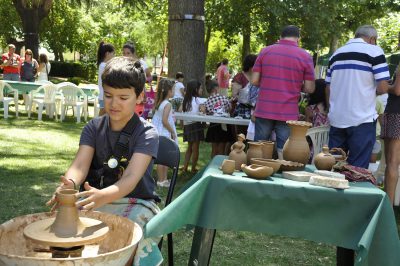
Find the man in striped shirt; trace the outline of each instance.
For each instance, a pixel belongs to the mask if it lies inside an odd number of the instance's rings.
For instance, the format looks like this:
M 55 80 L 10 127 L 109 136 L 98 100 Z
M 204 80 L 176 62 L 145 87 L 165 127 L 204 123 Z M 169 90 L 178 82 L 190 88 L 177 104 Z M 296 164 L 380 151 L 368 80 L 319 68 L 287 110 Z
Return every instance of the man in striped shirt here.
M 286 124 L 286 120 L 298 120 L 299 113 L 298 102 L 302 87 L 304 87 L 304 91 L 310 93 L 314 92 L 315 87 L 314 68 L 312 58 L 309 53 L 298 47 L 298 43 L 300 36 L 300 31 L 298 27 L 291 25 L 285 27 L 282 31 L 281 38 L 276 44 L 265 47 L 260 52 L 253 68 L 252 83 L 260 88 L 254 115 L 256 117 L 255 128 L 255 140 L 269 140 L 272 130 L 275 130 L 277 137 L 277 148 L 279 157 L 282 158 L 282 149 L 290 133 L 289 128 Z
M 370 158 L 375 141 L 376 121 L 378 116 L 375 109 L 376 101 L 376 95 L 382 94 L 388 92 L 388 82 L 390 76 L 388 67 L 383 50 L 376 45 L 377 37 L 377 32 L 373 26 L 365 25 L 358 28 L 355 34 L 355 38 L 350 40 L 330 57 L 326 80 L 330 107 L 328 115 L 331 126 L 329 136 L 329 148 L 339 147 L 349 151 L 348 163 L 359 167 L 368 168 Z

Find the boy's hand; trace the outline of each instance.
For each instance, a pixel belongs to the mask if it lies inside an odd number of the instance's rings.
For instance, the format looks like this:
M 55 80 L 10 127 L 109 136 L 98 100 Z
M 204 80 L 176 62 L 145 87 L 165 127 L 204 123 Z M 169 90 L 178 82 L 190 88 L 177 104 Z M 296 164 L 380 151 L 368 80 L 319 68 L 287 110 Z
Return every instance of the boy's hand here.
M 76 206 L 84 210 L 92 210 L 99 207 L 104 206 L 102 205 L 106 204 L 101 201 L 104 200 L 103 191 L 96 188 L 90 186 L 88 182 L 85 182 L 84 185 L 85 191 L 78 193 L 77 196 L 79 198 L 83 198 L 75 203 Z
M 75 189 L 74 186 L 75 186 L 74 182 L 70 181 L 72 180 L 70 179 L 65 178 L 65 176 L 61 176 L 60 178 L 61 180 L 61 184 L 56 188 L 55 192 L 52 197 L 46 204 L 47 206 L 51 206 L 51 212 L 53 212 L 58 206 L 58 205 L 56 197 L 56 193 L 63 189 Z

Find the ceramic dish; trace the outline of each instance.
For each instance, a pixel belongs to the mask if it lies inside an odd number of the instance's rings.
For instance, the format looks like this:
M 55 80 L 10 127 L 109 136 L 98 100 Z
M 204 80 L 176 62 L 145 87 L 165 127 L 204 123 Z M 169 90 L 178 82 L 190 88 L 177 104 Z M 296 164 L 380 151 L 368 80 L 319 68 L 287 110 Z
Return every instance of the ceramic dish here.
M 274 160 L 281 163 L 281 166 L 279 171 L 299 171 L 304 170 L 305 166 L 304 164 L 296 162 L 289 161 L 283 160 L 278 160 Z

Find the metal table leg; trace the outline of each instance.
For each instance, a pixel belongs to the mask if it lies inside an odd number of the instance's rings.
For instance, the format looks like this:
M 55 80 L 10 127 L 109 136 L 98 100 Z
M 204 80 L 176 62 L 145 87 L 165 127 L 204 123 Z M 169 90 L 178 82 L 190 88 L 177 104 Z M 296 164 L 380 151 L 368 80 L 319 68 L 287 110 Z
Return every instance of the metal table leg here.
M 205 266 L 209 265 L 210 260 L 216 231 L 215 229 L 207 229 L 200 227 L 196 226 L 195 229 L 192 244 L 189 262 L 188 263 L 189 266 Z

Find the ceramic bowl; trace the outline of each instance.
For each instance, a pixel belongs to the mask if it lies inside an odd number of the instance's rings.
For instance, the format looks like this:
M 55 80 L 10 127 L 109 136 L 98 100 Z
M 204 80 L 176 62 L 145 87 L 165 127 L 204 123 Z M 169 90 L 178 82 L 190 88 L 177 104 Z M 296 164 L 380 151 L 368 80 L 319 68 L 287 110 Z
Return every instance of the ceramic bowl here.
M 279 170 L 281 166 L 281 162 L 279 162 L 275 160 L 271 159 L 257 158 L 252 158 L 251 161 L 252 164 L 256 164 L 265 166 L 272 167 L 273 169 L 273 173 L 275 173 Z
M 244 164 L 242 164 L 241 168 L 242 170 L 248 177 L 256 179 L 265 179 L 273 174 L 273 168 L 271 167 L 261 165 L 253 164 L 252 164 L 248 166 Z

